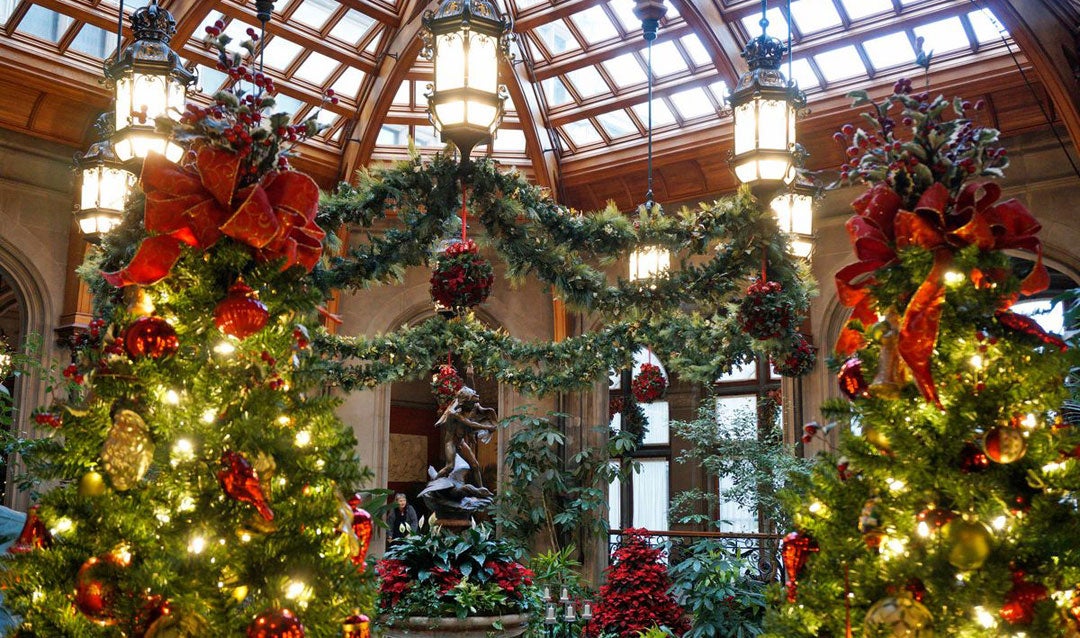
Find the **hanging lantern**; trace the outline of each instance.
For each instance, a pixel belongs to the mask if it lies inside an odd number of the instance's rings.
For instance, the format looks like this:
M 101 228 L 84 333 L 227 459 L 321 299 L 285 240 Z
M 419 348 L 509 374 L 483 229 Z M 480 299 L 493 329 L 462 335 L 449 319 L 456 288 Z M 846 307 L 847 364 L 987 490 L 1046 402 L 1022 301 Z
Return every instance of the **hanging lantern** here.
M 178 119 L 184 108 L 186 87 L 194 81 L 195 75 L 184 68 L 178 55 L 168 47 L 169 40 L 176 30 L 176 21 L 170 13 L 159 6 L 156 1 L 138 9 L 129 17 L 136 40 L 105 67 L 105 76 L 114 83 L 116 131 L 113 138 L 113 144 L 117 158 L 125 164 L 144 159 L 151 150 L 161 153 L 171 160 L 176 162 L 182 157 L 183 149 L 155 129 L 155 119 L 161 116 Z
M 813 207 L 814 191 L 813 184 L 796 178 L 785 192 L 778 195 L 772 200 L 771 207 L 776 216 L 779 230 L 791 236 L 790 252 L 793 256 L 806 259 L 810 257 L 813 249 Z
M 436 10 L 424 13 L 423 25 L 426 30 L 424 55 L 434 62 L 434 83 L 429 85 L 428 102 L 429 117 L 443 140 L 454 143 L 466 162 L 473 146 L 490 142 L 502 118 L 507 91 L 498 84 L 498 67 L 500 59 L 508 54 L 510 21 L 502 18 L 493 0 L 443 0 Z
M 663 276 L 670 269 L 670 253 L 665 249 L 653 246 L 647 246 L 631 252 L 629 256 L 629 280 L 635 281 Z
M 741 76 L 729 99 L 734 119 L 734 170 L 740 182 L 759 187 L 771 187 L 792 177 L 793 156 L 796 140 L 796 110 L 806 99 L 794 84 L 786 80 L 779 67 L 787 46 L 776 38 L 767 35 L 766 6 L 762 1 L 762 34 L 748 42 L 742 54 L 748 65 L 748 71 Z
M 84 237 L 91 244 L 100 244 L 103 237 L 121 222 L 127 195 L 135 177 L 124 169 L 108 139 L 103 139 L 90 146 L 86 153 L 76 156 L 75 164 L 79 186 L 79 197 L 76 207 L 75 216 Z

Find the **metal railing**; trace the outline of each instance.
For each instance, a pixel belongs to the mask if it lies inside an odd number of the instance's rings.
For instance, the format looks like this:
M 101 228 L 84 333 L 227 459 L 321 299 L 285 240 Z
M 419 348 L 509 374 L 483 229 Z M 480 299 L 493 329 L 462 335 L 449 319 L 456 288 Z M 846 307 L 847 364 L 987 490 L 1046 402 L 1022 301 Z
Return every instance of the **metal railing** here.
M 748 578 L 764 582 L 783 582 L 784 578 L 782 558 L 780 553 L 781 535 L 750 533 L 634 530 L 635 532 L 647 538 L 651 546 L 660 548 L 669 564 L 677 563 L 685 556 L 689 546 L 698 541 L 712 540 L 733 558 L 742 559 L 746 564 L 744 575 Z M 609 530 L 609 562 L 614 552 L 621 544 L 630 531 Z

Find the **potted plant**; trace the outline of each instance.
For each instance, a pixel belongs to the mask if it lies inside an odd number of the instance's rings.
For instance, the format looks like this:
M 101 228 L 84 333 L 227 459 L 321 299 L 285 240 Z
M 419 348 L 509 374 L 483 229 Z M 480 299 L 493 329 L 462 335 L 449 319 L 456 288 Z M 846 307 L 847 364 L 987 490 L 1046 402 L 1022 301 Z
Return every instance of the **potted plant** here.
M 415 534 L 396 540 L 377 567 L 380 578 L 379 608 L 384 637 L 389 638 L 421 637 L 434 638 L 486 638 L 490 636 L 513 637 L 524 633 L 531 612 L 538 604 L 531 571 L 519 561 L 521 552 L 506 542 L 495 538 L 489 528 L 481 526 L 454 533 L 434 527 L 431 534 Z

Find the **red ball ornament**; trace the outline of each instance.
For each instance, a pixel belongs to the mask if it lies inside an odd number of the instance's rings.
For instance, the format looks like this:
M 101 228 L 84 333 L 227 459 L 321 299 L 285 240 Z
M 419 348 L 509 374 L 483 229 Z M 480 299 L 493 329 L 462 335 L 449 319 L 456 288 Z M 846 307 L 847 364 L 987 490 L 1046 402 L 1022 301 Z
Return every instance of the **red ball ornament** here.
M 920 511 L 917 515 L 917 522 L 926 524 L 928 530 L 932 532 L 937 532 L 956 517 L 956 513 L 946 508 L 936 507 L 930 507 Z
M 222 333 L 242 340 L 262 330 L 269 318 L 269 313 L 266 306 L 259 300 L 256 292 L 239 279 L 230 288 L 225 299 L 218 303 L 214 311 L 214 318 L 215 324 Z
M 1015 428 L 1007 426 L 995 426 L 986 432 L 982 440 L 982 446 L 988 458 L 996 463 L 1007 464 L 1022 459 L 1026 452 L 1027 443 L 1021 431 Z
M 76 576 L 75 607 L 91 620 L 103 626 L 115 625 L 117 620 L 114 614 L 114 606 L 120 593 L 117 583 L 120 574 L 130 563 L 130 555 L 125 552 L 109 552 L 101 557 L 91 557 L 81 566 Z
M 247 638 L 305 638 L 305 630 L 299 619 L 290 610 L 282 608 L 268 610 L 261 613 L 255 618 L 249 626 L 246 633 Z
M 26 520 L 19 536 L 9 548 L 7 553 L 16 554 L 22 554 L 31 552 L 35 550 L 50 547 L 52 540 L 51 536 L 45 524 L 37 514 L 40 506 L 36 505 L 29 509 Z
M 236 500 L 254 505 L 264 520 L 272 521 L 275 516 L 268 505 L 255 469 L 247 459 L 239 453 L 229 450 L 224 452 L 221 458 L 221 468 L 217 473 L 217 477 L 224 492 L 230 497 Z
M 960 468 L 962 472 L 967 473 L 980 472 L 986 470 L 990 465 L 990 461 L 985 452 L 978 446 L 970 442 L 965 444 L 961 450 L 960 459 Z
M 1034 608 L 1037 603 L 1048 599 L 1048 588 L 1041 583 L 1026 581 L 1024 571 L 1018 570 L 1013 573 L 1013 586 L 1006 594 L 1000 613 L 1001 617 L 1011 625 L 1028 625 L 1033 622 L 1035 613 Z
M 145 357 L 156 359 L 175 354 L 178 350 L 179 344 L 175 329 L 161 317 L 154 316 L 140 317 L 126 329 L 123 336 L 124 348 L 128 355 L 134 359 Z
M 370 620 L 369 617 L 359 612 L 359 610 L 354 610 L 352 614 L 343 621 L 343 638 L 371 638 Z
M 361 507 L 362 499 L 359 494 L 354 494 L 349 500 L 349 504 L 352 511 L 352 528 L 359 542 L 359 549 L 351 560 L 359 567 L 360 571 L 364 570 L 373 530 L 373 519 L 370 513 Z
M 865 378 L 863 372 L 862 361 L 857 357 L 848 358 L 842 365 L 837 375 L 840 390 L 850 401 L 868 396 L 868 383 Z
M 786 575 L 787 601 L 793 604 L 796 600 L 798 578 L 811 553 L 817 552 L 819 548 L 815 540 L 805 533 L 794 530 L 783 538 L 781 553 Z

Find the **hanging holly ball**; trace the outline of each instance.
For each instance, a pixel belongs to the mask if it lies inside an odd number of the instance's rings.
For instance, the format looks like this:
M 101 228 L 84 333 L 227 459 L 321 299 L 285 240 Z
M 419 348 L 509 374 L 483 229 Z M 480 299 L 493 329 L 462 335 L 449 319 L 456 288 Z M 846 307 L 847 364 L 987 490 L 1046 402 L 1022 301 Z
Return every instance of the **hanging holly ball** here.
M 114 625 L 117 621 L 114 607 L 120 594 L 117 583 L 122 573 L 130 564 L 130 555 L 125 551 L 114 551 L 99 557 L 91 557 L 82 565 L 76 575 L 75 607 L 91 620 L 103 626 Z
M 883 511 L 878 498 L 871 498 L 865 502 L 858 521 L 858 528 L 863 537 L 863 539 L 869 549 L 877 549 L 880 545 L 885 536 L 884 528 Z
M 370 638 L 371 634 L 370 623 L 370 619 L 365 615 L 354 609 L 352 614 L 344 620 L 342 628 L 343 632 L 343 638 Z
M 259 300 L 256 292 L 242 281 L 238 279 L 229 289 L 226 297 L 216 305 L 214 312 L 214 321 L 219 330 L 226 335 L 242 340 L 262 330 L 269 318 L 269 313 L 266 306 Z
M 275 516 L 268 505 L 256 472 L 250 462 L 240 453 L 229 450 L 224 452 L 221 458 L 221 468 L 217 473 L 217 477 L 224 492 L 230 497 L 236 500 L 254 505 L 264 520 L 272 521 Z
M 816 350 L 801 333 L 795 333 L 782 351 L 777 355 L 771 358 L 775 372 L 783 377 L 795 378 L 803 376 L 812 371 L 816 363 Z
M 796 602 L 796 593 L 798 582 L 798 578 L 806 563 L 811 553 L 817 552 L 819 548 L 815 540 L 804 532 L 794 531 L 784 537 L 781 551 L 786 577 L 787 599 L 790 604 Z
M 1025 455 L 1027 446 L 1026 440 L 1019 429 L 1008 426 L 996 426 L 989 429 L 982 438 L 982 447 L 989 459 L 997 463 L 1006 464 L 1014 462 L 1020 459 Z
M 155 446 L 150 437 L 148 428 L 142 418 L 134 411 L 123 409 L 117 412 L 113 419 L 113 425 L 109 432 L 101 453 L 102 465 L 114 488 L 119 491 L 125 491 L 136 486 L 146 473 L 152 463 Z
M 19 536 L 8 549 L 8 553 L 15 554 L 22 554 L 31 552 L 35 550 L 50 547 L 52 540 L 51 536 L 45 524 L 37 514 L 41 506 L 35 505 L 30 508 Z
M 908 596 L 894 597 L 890 596 L 876 602 L 868 609 L 864 622 L 865 635 L 913 638 L 929 638 L 933 636 L 933 617 L 927 608 L 921 603 Z
M 783 287 L 779 282 L 757 279 L 748 287 L 738 309 L 738 321 L 743 331 L 759 341 L 778 338 L 786 334 L 794 324 L 794 304 L 783 296 Z
M 104 478 L 102 474 L 96 471 L 90 471 L 83 475 L 80 479 L 77 492 L 79 497 L 89 498 L 96 497 L 104 494 L 106 487 Z
M 1028 625 L 1033 622 L 1035 614 L 1034 608 L 1036 604 L 1049 598 L 1047 587 L 1041 583 L 1025 580 L 1025 573 L 1021 570 L 1015 570 L 1012 575 L 1013 581 L 1013 586 L 1005 595 L 1000 614 L 1005 621 L 1013 625 Z
M 178 350 L 179 344 L 175 329 L 163 318 L 155 316 L 146 316 L 138 319 L 125 330 L 123 337 L 124 348 L 128 355 L 134 359 L 145 357 L 157 359 L 175 354 Z
M 851 357 L 842 364 L 837 376 L 838 381 L 841 393 L 850 400 L 861 398 L 868 396 L 868 383 L 865 378 L 863 372 L 863 362 L 857 357 Z
M 447 309 L 456 310 L 471 308 L 484 302 L 489 295 L 494 281 L 494 272 L 490 264 L 480 256 L 478 247 L 472 240 L 452 241 L 438 256 L 430 282 L 430 292 L 433 299 L 437 304 Z
M 359 567 L 360 571 L 364 570 L 373 530 L 373 519 L 370 513 L 361 507 L 362 501 L 360 494 L 355 494 L 348 500 L 352 513 L 352 530 L 355 534 L 359 542 L 359 548 L 351 560 Z
M 964 445 L 961 450 L 959 464 L 962 472 L 967 473 L 980 472 L 990 467 L 990 461 L 985 452 L 976 444 L 969 442 Z
M 464 385 L 464 380 L 454 366 L 449 364 L 444 364 L 439 366 L 438 370 L 432 377 L 431 387 L 436 400 L 437 406 L 440 412 L 445 410 L 453 401 L 457 393 Z
M 633 378 L 631 387 L 635 400 L 639 403 L 651 403 L 662 398 L 667 388 L 667 379 L 659 366 L 647 362 L 641 364 L 639 373 Z
M 304 638 L 306 634 L 303 626 L 299 619 L 288 609 L 269 609 L 257 615 L 248 628 L 246 634 L 247 638 Z
M 972 571 L 980 568 L 990 554 L 992 535 L 990 529 L 982 522 L 970 519 L 961 518 L 952 521 L 944 527 L 943 533 L 948 554 L 948 562 L 961 571 Z

